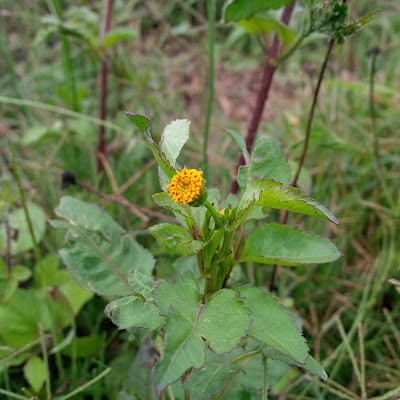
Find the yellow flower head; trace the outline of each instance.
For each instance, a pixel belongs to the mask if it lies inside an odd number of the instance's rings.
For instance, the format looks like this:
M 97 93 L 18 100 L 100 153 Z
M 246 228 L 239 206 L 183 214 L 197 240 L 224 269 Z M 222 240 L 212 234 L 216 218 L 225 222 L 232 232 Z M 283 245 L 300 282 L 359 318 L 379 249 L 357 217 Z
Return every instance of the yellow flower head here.
M 187 170 L 185 166 L 182 171 L 176 171 L 176 175 L 173 176 L 169 185 L 168 184 L 169 193 L 172 197 L 174 201 L 178 203 L 180 202 L 185 204 L 190 203 L 196 200 L 201 194 L 204 187 L 204 181 L 202 176 L 203 172 L 195 169 L 188 169 Z

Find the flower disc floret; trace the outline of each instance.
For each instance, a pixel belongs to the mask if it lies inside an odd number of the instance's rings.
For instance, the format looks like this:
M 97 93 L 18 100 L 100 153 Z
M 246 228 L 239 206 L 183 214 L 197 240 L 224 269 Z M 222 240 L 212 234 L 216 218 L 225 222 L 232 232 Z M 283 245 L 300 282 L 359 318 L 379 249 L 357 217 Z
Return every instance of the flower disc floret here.
M 176 170 L 176 175 L 173 176 L 169 185 L 168 184 L 169 192 L 175 202 L 187 204 L 192 202 L 199 198 L 204 188 L 204 181 L 202 176 L 203 172 L 195 169 L 187 169 L 186 167 L 181 171 Z

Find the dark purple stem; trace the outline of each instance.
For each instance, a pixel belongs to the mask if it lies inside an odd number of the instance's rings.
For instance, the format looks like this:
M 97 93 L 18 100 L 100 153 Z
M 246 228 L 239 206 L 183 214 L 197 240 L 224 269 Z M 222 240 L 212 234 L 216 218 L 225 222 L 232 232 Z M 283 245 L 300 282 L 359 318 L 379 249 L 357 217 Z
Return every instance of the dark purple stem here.
M 277 58 L 280 46 L 280 42 L 277 35 L 275 35 L 271 46 L 267 53 L 260 90 L 259 90 L 256 104 L 249 127 L 247 133 L 246 139 L 245 139 L 248 152 L 251 153 L 252 149 L 265 105 L 266 101 L 267 101 L 274 74 L 277 68 L 277 66 L 272 62 Z M 235 168 L 235 175 L 231 182 L 230 193 L 236 193 L 238 189 L 237 175 L 239 167 L 246 163 L 242 154 Z M 286 25 L 288 24 L 291 18 L 293 10 L 295 6 L 295 1 L 288 6 L 284 8 L 281 18 L 282 23 Z

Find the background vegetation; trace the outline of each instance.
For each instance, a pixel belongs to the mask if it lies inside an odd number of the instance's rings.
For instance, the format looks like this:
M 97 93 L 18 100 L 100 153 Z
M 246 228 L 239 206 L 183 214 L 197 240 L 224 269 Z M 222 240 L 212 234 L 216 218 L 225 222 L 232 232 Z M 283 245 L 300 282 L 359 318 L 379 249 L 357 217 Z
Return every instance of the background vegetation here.
M 141 375 L 146 368 L 140 332 L 119 332 L 103 313 L 109 298 L 95 297 L 79 288 L 56 254 L 63 245 L 63 236 L 48 225 L 61 196 L 68 194 L 102 207 L 157 257 L 157 278 L 173 275 L 180 269 L 174 262 L 177 256 L 160 249 L 147 233 L 147 227 L 159 219 L 168 218 L 149 199 L 159 188 L 155 163 L 142 138 L 123 114 L 124 110 L 145 115 L 152 121 L 152 134 L 159 135 L 166 124 L 177 118 L 191 119 L 191 138 L 184 150 L 184 162 L 191 168 L 204 167 L 202 153 L 209 88 L 209 44 L 207 16 L 204 1 L 159 0 L 153 1 L 115 1 L 109 33 L 102 1 L 3 1 L 0 10 L 0 131 L 1 149 L 0 304 L 0 395 L 18 398 L 74 395 L 76 399 L 150 398 Z M 355 19 L 376 9 L 381 10 L 367 26 L 333 51 L 320 94 L 305 165 L 298 186 L 338 216 L 338 227 L 292 214 L 289 223 L 331 238 L 344 255 L 336 263 L 294 268 L 278 268 L 274 288 L 277 297 L 302 318 L 303 330 L 315 358 L 322 363 L 330 378 L 325 384 L 292 368 L 279 376 L 272 388 L 276 398 L 357 399 L 373 398 L 394 399 L 399 396 L 400 369 L 399 228 L 400 115 L 399 102 L 400 4 L 395 1 L 349 1 L 350 18 Z M 223 1 L 216 1 L 215 86 L 208 149 L 208 186 L 219 187 L 226 195 L 240 153 L 224 129 L 231 128 L 245 135 L 256 99 L 266 51 L 274 34 L 251 35 L 238 25 L 220 23 Z M 277 70 L 258 133 L 276 136 L 294 168 L 302 151 L 307 120 L 316 80 L 326 51 L 327 38 L 322 35 L 305 41 L 300 49 Z M 248 264 L 234 280 L 269 287 L 273 268 Z M 37 243 L 32 243 L 19 189 L 24 193 Z M 80 184 L 73 186 L 61 185 L 62 172 L 71 170 Z M 105 134 L 105 157 L 97 156 L 98 140 L 101 128 Z M 296 8 L 290 26 L 295 31 L 301 24 L 301 10 Z M 249 376 L 249 395 L 258 396 Z M 101 104 L 106 104 L 105 122 L 101 120 Z M 108 81 L 108 93 L 101 81 L 105 73 Z M 279 213 L 271 212 L 270 219 L 279 221 Z M 179 398 L 179 390 L 164 395 Z

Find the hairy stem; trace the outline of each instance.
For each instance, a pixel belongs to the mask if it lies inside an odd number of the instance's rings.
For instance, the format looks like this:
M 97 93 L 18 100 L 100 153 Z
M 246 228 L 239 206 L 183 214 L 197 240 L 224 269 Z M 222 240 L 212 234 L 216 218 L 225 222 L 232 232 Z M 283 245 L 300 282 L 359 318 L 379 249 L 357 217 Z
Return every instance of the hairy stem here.
M 245 141 L 248 152 L 251 153 L 263 112 L 270 90 L 274 74 L 277 68 L 274 62 L 278 55 L 280 44 L 279 37 L 275 35 L 271 46 L 267 54 L 260 88 L 258 94 L 256 105 L 250 122 Z M 241 155 L 235 168 L 234 177 L 231 182 L 230 189 L 230 193 L 236 193 L 239 188 L 237 180 L 237 174 L 240 166 L 244 165 L 245 161 L 243 155 Z M 288 6 L 284 8 L 281 19 L 282 23 L 287 25 L 290 21 L 295 4 L 295 1 Z

